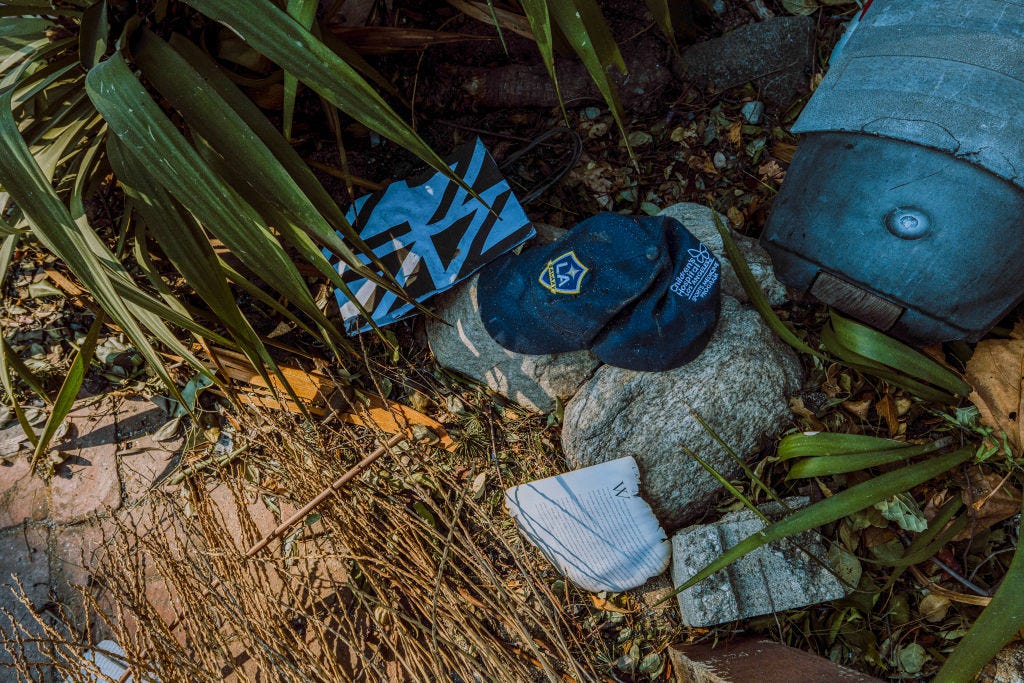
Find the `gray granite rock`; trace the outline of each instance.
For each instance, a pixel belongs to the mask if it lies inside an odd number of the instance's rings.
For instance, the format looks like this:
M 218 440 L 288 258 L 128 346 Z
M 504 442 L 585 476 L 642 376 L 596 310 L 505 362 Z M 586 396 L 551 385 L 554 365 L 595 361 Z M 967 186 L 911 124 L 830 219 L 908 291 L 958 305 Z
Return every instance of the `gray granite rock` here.
M 789 106 L 797 95 L 808 90 L 813 57 L 814 21 L 805 15 L 774 18 L 743 26 L 720 37 L 694 45 L 685 51 L 680 61 L 673 65 L 676 72 L 684 78 L 708 84 L 717 91 L 722 91 L 751 82 L 759 89 L 763 100 L 778 108 Z
M 748 298 L 736 275 L 734 268 L 726 256 L 721 236 L 714 222 L 712 209 L 704 205 L 693 203 L 680 203 L 664 208 L 659 214 L 677 219 L 696 237 L 708 247 L 720 260 L 722 267 L 721 287 L 723 292 L 743 302 L 747 302 Z M 775 277 L 774 270 L 770 257 L 758 241 L 733 231 L 731 232 L 751 271 L 772 306 L 780 306 L 789 298 L 785 287 Z M 725 217 L 718 213 L 723 225 L 730 225 Z
M 751 552 L 725 569 L 715 573 L 677 596 L 683 622 L 689 627 L 705 627 L 837 599 L 845 595 L 844 585 L 826 568 L 827 554 L 812 532 L 805 533 L 763 546 Z M 727 550 L 765 527 L 764 522 L 747 509 L 727 515 L 717 523 L 687 527 L 673 536 L 672 582 L 678 587 Z M 786 500 L 791 509 L 807 506 L 808 499 Z
M 727 478 L 736 475 L 740 468 L 691 413 L 691 408 L 735 451 L 744 457 L 756 450 L 762 438 L 775 434 L 790 414 L 787 396 L 800 388 L 804 369 L 793 352 L 775 337 L 756 312 L 725 295 L 717 329 L 705 350 L 689 364 L 668 372 L 638 372 L 602 365 L 566 406 L 562 436 L 563 449 L 570 467 L 582 467 L 628 455 L 635 456 L 641 471 L 641 491 L 668 532 L 699 516 L 711 503 L 711 496 L 720 489 L 719 483 L 683 450 L 688 447 Z
M 1006 646 L 986 665 L 977 678 L 978 683 L 1024 683 L 1024 643 L 1016 642 Z
M 568 400 L 593 373 L 600 363 L 589 351 L 582 351 L 549 355 L 525 355 L 506 350 L 494 341 L 483 326 L 477 300 L 477 275 L 465 283 L 437 297 L 435 311 L 445 322 L 427 320 L 426 331 L 430 347 L 440 365 L 477 380 L 528 409 L 539 412 L 548 412 L 554 409 L 558 399 Z

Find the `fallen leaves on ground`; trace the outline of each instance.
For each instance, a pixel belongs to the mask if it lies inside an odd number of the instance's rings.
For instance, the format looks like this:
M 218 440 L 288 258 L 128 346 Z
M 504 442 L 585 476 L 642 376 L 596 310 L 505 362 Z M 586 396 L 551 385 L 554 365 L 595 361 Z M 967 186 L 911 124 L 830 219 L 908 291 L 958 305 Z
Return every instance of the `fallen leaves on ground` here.
M 969 398 L 979 409 L 982 422 L 995 430 L 1005 432 L 1014 451 L 1019 453 L 1024 443 L 1024 431 L 1020 418 L 1022 395 L 1021 380 L 1024 368 L 1024 338 L 986 340 L 979 343 L 966 367 L 966 380 L 973 388 Z
M 1011 484 L 1007 477 L 994 472 L 985 473 L 977 469 L 967 471 L 968 484 L 962 492 L 962 499 L 973 519 L 969 526 L 952 539 L 952 541 L 966 540 L 975 534 L 1017 514 L 1021 509 L 1021 491 Z

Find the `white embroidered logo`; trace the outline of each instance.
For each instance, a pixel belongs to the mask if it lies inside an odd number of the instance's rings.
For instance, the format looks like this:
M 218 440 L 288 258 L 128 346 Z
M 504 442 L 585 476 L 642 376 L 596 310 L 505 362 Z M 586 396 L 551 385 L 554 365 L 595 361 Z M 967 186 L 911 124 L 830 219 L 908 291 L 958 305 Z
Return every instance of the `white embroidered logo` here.
M 717 260 L 708 250 L 704 244 L 700 244 L 698 248 L 688 250 L 690 258 L 671 284 L 670 291 L 691 301 L 696 302 L 705 298 L 718 280 L 720 268 Z

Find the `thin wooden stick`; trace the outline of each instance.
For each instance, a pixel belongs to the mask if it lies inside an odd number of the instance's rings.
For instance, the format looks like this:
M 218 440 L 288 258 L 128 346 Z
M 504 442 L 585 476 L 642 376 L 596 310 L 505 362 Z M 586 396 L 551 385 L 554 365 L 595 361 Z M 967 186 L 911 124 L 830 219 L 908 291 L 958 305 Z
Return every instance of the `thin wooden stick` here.
M 400 433 L 388 440 L 385 445 L 371 453 L 340 477 L 302 508 L 296 512 L 265 537 L 246 551 L 244 558 L 250 558 L 268 545 L 271 541 L 280 536 L 292 526 L 307 515 L 322 502 L 356 476 L 360 474 L 376 460 L 402 441 L 409 438 L 406 434 Z
M 244 557 L 248 559 L 253 556 L 283 534 L 296 523 L 302 519 L 331 495 L 368 468 L 370 465 L 404 440 L 412 438 L 403 432 L 395 435 L 382 446 L 368 455 L 347 471 L 299 510 L 292 515 L 266 536 L 246 551 Z M 133 672 L 130 666 L 120 677 L 118 683 L 125 683 Z M 208 593 L 218 587 L 221 582 L 215 579 L 209 588 L 204 592 Z M 176 619 L 167 626 L 172 631 L 180 624 L 180 620 Z

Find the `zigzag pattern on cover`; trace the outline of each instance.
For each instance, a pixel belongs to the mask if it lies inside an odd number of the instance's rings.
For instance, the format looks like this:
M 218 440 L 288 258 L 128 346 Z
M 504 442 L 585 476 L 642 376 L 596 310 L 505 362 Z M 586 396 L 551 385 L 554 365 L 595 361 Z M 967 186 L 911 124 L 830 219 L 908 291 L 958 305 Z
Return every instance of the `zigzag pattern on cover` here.
M 394 278 L 416 300 L 421 302 L 465 279 L 484 265 L 533 236 L 534 230 L 521 206 L 479 138 L 455 150 L 447 161 L 456 174 L 463 178 L 494 212 L 442 174 L 426 172 L 409 180 L 391 183 L 384 191 L 358 198 L 348 212 L 347 218 Z M 414 307 L 383 288 L 360 277 L 340 261 L 336 267 L 356 297 L 380 327 L 395 322 L 414 311 Z M 372 329 L 354 304 L 338 289 L 335 293 L 348 334 L 356 334 Z

